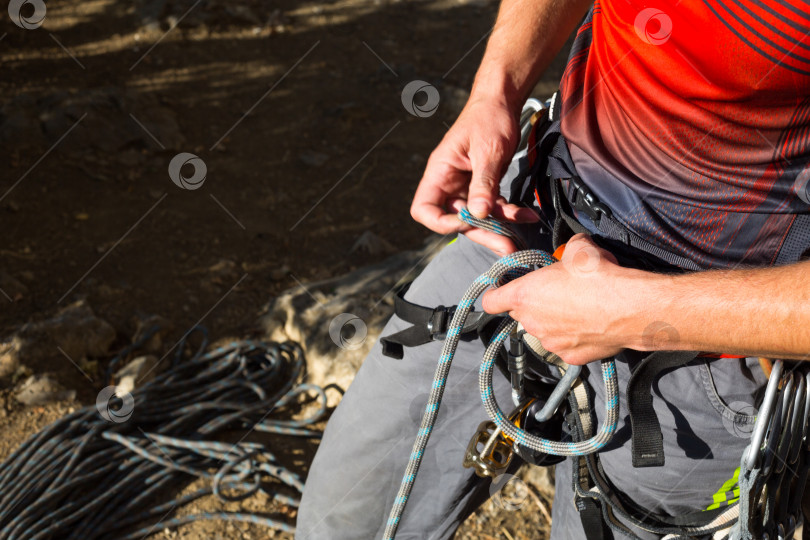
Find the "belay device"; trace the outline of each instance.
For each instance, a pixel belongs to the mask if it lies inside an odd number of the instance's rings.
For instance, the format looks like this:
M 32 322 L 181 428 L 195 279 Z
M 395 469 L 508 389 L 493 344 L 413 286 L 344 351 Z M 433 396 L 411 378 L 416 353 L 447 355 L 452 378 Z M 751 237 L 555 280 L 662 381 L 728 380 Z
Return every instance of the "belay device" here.
M 515 408 L 508 418 L 517 427 L 545 439 L 559 440 L 563 437 L 564 409 L 570 391 L 581 392 L 585 390 L 578 378 L 581 371 L 581 366 L 567 365 L 556 355 L 545 350 L 537 339 L 521 330 L 519 325 L 509 336 L 509 345 L 506 349 L 506 362 L 512 388 L 512 400 Z M 515 453 L 528 463 L 539 466 L 552 466 L 564 460 L 564 456 L 544 453 L 524 446 L 507 435 L 490 419 L 481 423 L 468 445 L 463 463 L 464 467 L 473 468 L 477 476 L 495 478 L 506 472 Z M 526 365 L 530 357 L 543 359 L 551 370 L 558 369 L 562 375 L 558 381 L 534 372 L 531 391 L 526 392 Z

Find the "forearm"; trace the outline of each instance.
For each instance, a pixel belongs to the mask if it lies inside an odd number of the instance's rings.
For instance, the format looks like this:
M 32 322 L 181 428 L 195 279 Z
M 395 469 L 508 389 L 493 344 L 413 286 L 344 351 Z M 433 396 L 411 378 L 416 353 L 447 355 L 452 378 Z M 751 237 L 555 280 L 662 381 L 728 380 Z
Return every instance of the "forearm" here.
M 639 350 L 667 349 L 694 350 L 789 359 L 810 359 L 810 261 L 780 267 L 738 270 L 715 270 L 674 276 L 644 273 L 636 275 L 635 285 L 629 291 L 625 304 L 634 315 L 625 312 L 625 321 L 635 320 L 635 330 L 627 333 L 634 336 L 627 346 Z M 627 284 L 635 283 L 631 277 Z M 664 333 L 656 337 L 655 332 Z
M 539 77 L 559 51 L 567 38 L 587 11 L 591 4 L 590 0 L 503 0 L 481 64 L 476 76 L 470 99 L 504 99 L 509 107 L 515 110 L 526 100 Z

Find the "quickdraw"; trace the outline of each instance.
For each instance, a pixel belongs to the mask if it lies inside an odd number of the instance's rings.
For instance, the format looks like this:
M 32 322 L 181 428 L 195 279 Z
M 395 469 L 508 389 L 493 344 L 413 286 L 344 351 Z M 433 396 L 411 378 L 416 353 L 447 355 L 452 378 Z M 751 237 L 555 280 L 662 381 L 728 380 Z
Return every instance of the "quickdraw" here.
M 801 501 L 810 468 L 810 440 L 808 436 L 808 420 L 810 416 L 810 400 L 807 395 L 810 384 L 810 374 L 803 365 L 794 365 L 794 370 L 785 372 L 782 360 L 777 360 L 773 365 L 762 405 L 760 409 L 749 446 L 742 456 L 738 481 L 740 492 L 740 516 L 738 522 L 731 530 L 728 536 L 729 540 L 772 539 L 791 539 L 795 531 L 802 524 Z

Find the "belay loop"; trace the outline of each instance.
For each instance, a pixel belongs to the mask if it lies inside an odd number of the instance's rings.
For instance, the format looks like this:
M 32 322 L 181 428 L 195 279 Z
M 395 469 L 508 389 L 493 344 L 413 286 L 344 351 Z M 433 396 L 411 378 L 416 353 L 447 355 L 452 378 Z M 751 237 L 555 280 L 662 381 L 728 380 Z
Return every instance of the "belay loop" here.
M 404 476 L 389 516 L 383 538 L 389 540 L 394 538 L 419 468 L 423 454 L 436 421 L 449 370 L 459 342 L 460 333 L 476 299 L 488 288 L 496 288 L 505 279 L 528 273 L 538 267 L 547 266 L 557 261 L 549 253 L 538 250 L 524 250 L 505 256 L 494 264 L 491 269 L 477 278 L 468 289 L 460 301 L 450 324 L 435 374 L 431 392 Z M 618 422 L 619 402 L 618 384 L 614 359 L 603 360 L 601 365 L 606 394 L 606 412 L 604 424 L 598 434 L 586 441 L 565 443 L 547 440 L 529 433 L 512 424 L 496 402 L 492 387 L 492 376 L 495 360 L 509 333 L 518 323 L 507 317 L 486 349 L 479 374 L 481 397 L 488 415 L 504 433 L 523 446 L 549 454 L 563 456 L 578 456 L 594 453 L 607 444 L 614 434 Z M 474 217 L 471 225 L 493 231 L 514 239 L 519 237 L 509 229 L 491 219 L 483 220 Z M 463 222 L 473 217 L 465 210 L 458 215 Z

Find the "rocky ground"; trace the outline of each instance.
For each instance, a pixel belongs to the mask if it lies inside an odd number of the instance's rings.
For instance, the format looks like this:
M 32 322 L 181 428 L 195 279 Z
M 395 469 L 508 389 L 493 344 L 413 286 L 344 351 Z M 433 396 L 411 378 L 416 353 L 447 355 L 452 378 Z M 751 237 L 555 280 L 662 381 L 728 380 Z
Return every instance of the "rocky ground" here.
M 162 330 L 149 344 L 158 358 L 170 351 L 184 333 L 199 323 L 209 328 L 214 341 L 256 337 L 310 339 L 311 373 L 321 381 L 347 385 L 362 358 L 362 350 L 334 364 L 335 352 L 313 344 L 328 335 L 328 321 L 297 304 L 304 295 L 340 310 L 358 312 L 370 329 L 368 341 L 390 311 L 390 289 L 398 279 L 412 276 L 439 246 L 423 247 L 427 232 L 408 218 L 408 204 L 429 155 L 463 105 L 498 5 L 491 0 L 367 1 L 156 0 L 71 2 L 51 0 L 39 27 L 23 29 L 3 12 L 0 24 L 0 148 L 5 164 L 0 174 L 0 459 L 44 425 L 79 407 L 93 404 L 100 389 L 111 382 L 105 375 L 111 357 L 155 322 Z M 545 538 L 552 493 L 543 472 L 530 471 L 508 496 L 494 499 L 465 523 L 459 538 Z M 206 522 L 156 534 L 156 538 L 291 538 L 249 525 Z M 434 114 L 419 118 L 403 108 L 402 89 L 412 80 L 426 80 L 441 96 Z M 263 511 L 262 499 L 255 497 L 238 504 L 201 499 L 179 513 L 219 509 Z M 563 66 L 560 58 L 535 90 L 539 97 L 554 91 Z M 401 256 L 367 282 L 367 269 L 407 250 L 422 250 L 415 259 Z M 298 448 L 294 466 L 303 475 L 315 448 Z M 184 152 L 200 160 L 172 170 L 174 158 Z M 171 179 L 190 178 L 204 168 L 204 180 L 194 185 Z M 294 521 L 294 509 L 285 509 L 287 520 Z

